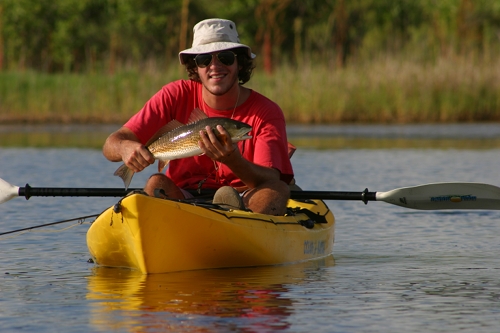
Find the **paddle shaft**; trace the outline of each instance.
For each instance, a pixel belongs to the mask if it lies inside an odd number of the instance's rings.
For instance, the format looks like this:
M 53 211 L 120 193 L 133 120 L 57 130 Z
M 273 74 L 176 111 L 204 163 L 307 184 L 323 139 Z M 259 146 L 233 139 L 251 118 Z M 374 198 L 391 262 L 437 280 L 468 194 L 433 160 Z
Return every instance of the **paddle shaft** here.
M 52 197 L 117 197 L 121 197 L 127 195 L 128 193 L 139 189 L 128 189 L 128 190 L 117 188 L 56 188 L 46 187 L 40 188 L 32 187 L 28 184 L 24 187 L 19 187 L 18 195 L 24 197 L 28 200 L 31 196 Z
M 366 205 L 367 201 L 380 201 L 406 208 L 426 210 L 451 209 L 477 209 L 500 210 L 500 188 L 489 184 L 458 182 L 450 182 L 446 183 L 434 183 L 396 189 L 385 192 L 369 192 L 367 188 L 361 192 L 329 191 L 291 191 L 291 199 L 344 200 L 354 200 L 363 201 Z M 140 191 L 140 189 L 106 188 L 33 188 L 27 184 L 23 187 L 14 186 L 0 179 L 0 204 L 17 196 L 24 196 L 27 200 L 32 196 L 55 196 L 112 197 L 123 197 L 133 191 Z M 209 189 L 199 192 L 195 190 L 189 191 L 197 198 L 214 196 L 215 190 Z
M 300 200 L 303 199 L 333 200 L 348 200 L 363 201 L 366 205 L 368 201 L 376 201 L 376 192 L 370 192 L 366 188 L 365 191 L 361 192 L 330 191 L 291 191 L 291 198 Z
M 52 188 L 48 187 L 40 188 L 32 187 L 28 184 L 24 187 L 19 187 L 18 195 L 28 199 L 33 196 L 50 197 L 122 197 L 131 192 L 140 190 L 142 189 L 129 189 L 127 190 L 119 188 Z M 376 200 L 376 192 L 370 192 L 367 189 L 362 192 L 324 191 L 291 191 L 291 199 L 308 199 L 331 200 L 360 200 L 364 202 Z M 205 195 L 214 194 L 215 190 L 202 190 L 201 194 L 195 190 L 189 190 L 194 195 L 200 194 Z

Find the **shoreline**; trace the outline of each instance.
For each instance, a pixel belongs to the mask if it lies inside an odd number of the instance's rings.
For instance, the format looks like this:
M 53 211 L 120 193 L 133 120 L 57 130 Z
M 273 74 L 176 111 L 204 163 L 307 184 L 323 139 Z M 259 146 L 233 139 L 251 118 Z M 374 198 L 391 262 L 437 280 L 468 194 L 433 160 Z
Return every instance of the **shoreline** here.
M 475 123 L 436 123 L 402 124 L 312 124 L 287 124 L 287 135 L 292 138 L 307 137 L 327 138 L 332 137 L 363 138 L 401 138 L 424 139 L 450 139 L 454 138 L 461 139 L 495 139 L 500 138 L 500 122 L 477 122 Z M 38 133 L 76 134 L 80 133 L 109 134 L 121 127 L 122 123 L 34 123 L 4 124 L 0 123 L 0 134 L 15 133 L 33 134 Z

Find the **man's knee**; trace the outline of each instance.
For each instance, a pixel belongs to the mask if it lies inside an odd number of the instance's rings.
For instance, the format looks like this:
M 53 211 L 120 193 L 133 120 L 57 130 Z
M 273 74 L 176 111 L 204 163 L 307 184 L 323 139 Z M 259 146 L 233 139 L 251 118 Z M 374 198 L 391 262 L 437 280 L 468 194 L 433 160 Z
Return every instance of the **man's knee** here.
M 166 196 L 167 198 L 180 199 L 184 199 L 185 197 L 179 187 L 168 177 L 164 174 L 160 173 L 156 173 L 151 176 L 148 180 L 144 188 L 144 190 L 148 195 L 153 196 L 157 196 L 161 197 Z M 163 195 L 157 195 L 161 193 Z
M 244 195 L 243 200 L 246 206 L 250 209 L 256 212 L 272 215 L 283 215 L 286 211 L 286 207 L 288 200 L 290 197 L 290 190 L 288 185 L 282 181 L 272 181 L 250 190 Z

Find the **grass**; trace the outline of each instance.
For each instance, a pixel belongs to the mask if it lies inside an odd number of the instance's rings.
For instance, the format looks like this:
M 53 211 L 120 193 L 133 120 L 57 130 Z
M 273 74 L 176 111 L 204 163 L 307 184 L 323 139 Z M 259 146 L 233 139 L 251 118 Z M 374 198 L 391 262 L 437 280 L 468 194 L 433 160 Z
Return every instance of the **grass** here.
M 305 69 L 294 71 L 288 68 L 280 68 L 274 77 L 278 79 L 267 82 L 258 76 L 253 84 L 264 88 L 264 92 L 282 106 L 289 121 L 301 123 L 340 123 L 351 122 L 374 123 L 419 123 L 493 121 L 500 121 L 500 58 L 495 61 L 478 63 L 470 62 L 465 59 L 442 59 L 431 64 L 422 64 L 385 58 L 368 63 L 339 70 L 325 68 Z
M 0 115 L 0 122 L 61 122 L 65 123 L 78 122 L 88 123 L 93 122 L 121 122 L 135 112 L 170 78 L 159 74 L 151 74 L 141 75 L 136 71 L 125 71 L 115 75 L 95 74 L 50 74 L 30 72 L 15 73 L 9 72 L 0 74 L 0 107 L 2 111 Z
M 487 58 L 451 56 L 427 63 L 382 56 L 368 62 L 353 64 L 341 69 L 325 65 L 304 65 L 299 68 L 283 65 L 271 75 L 256 70 L 252 79 L 245 85 L 262 93 L 278 103 L 283 109 L 289 123 L 420 123 L 500 121 L 500 56 Z M 160 70 L 156 68 L 123 70 L 113 75 L 95 73 L 89 74 L 50 74 L 31 72 L 0 72 L 0 123 L 122 123 L 141 108 L 145 102 L 165 84 L 175 79 L 188 77 L 176 66 L 168 70 Z

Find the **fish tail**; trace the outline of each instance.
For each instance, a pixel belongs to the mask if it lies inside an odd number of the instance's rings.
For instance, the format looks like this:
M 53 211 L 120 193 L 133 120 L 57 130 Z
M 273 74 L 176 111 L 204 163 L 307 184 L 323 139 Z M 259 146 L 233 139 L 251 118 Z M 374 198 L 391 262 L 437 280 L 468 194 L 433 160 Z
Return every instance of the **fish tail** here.
M 164 168 L 168 165 L 170 161 L 168 160 L 159 160 L 158 163 L 158 172 L 162 172 Z
M 115 176 L 119 176 L 123 180 L 125 187 L 126 191 L 127 190 L 131 182 L 133 176 L 135 172 L 130 169 L 124 164 L 122 164 L 114 173 Z

